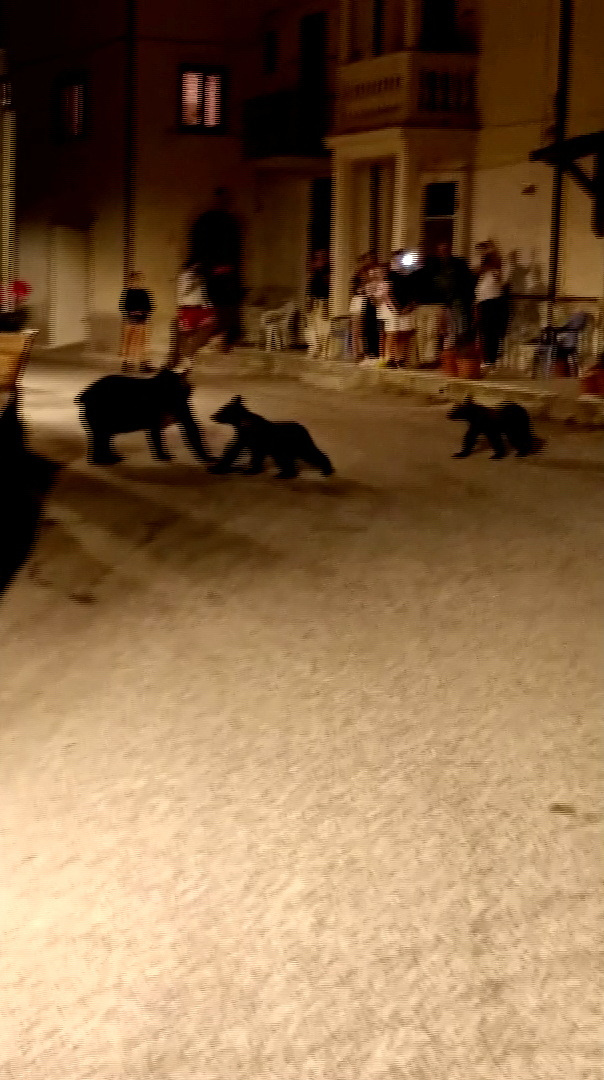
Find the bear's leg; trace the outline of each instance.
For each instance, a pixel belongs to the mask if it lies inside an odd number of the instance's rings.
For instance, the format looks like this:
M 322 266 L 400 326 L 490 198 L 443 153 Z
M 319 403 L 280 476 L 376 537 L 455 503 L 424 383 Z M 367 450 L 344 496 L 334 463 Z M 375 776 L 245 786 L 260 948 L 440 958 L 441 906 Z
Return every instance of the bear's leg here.
M 456 458 L 465 458 L 471 454 L 476 444 L 480 431 L 476 428 L 470 425 L 464 437 L 461 450 L 452 456 Z
M 257 447 L 252 449 L 252 454 L 250 464 L 245 468 L 244 472 L 248 475 L 254 475 L 262 473 L 264 471 L 265 457 L 265 451 Z
M 115 464 L 120 462 L 124 459 L 114 451 L 111 445 L 111 437 L 109 433 L 97 429 L 92 431 L 91 448 L 91 462 L 98 465 L 104 465 Z
M 176 418 L 180 425 L 184 433 L 185 438 L 194 454 L 202 461 L 213 464 L 216 459 L 208 450 L 204 443 L 201 431 L 187 403 Z
M 297 477 L 299 473 L 298 467 L 295 458 L 291 457 L 286 454 L 278 454 L 274 459 L 279 471 L 277 475 L 277 479 L 292 479 Z
M 158 460 L 168 462 L 172 460 L 172 457 L 166 448 L 163 438 L 163 430 L 159 427 L 155 427 L 150 429 L 147 435 L 152 452 L 154 453 Z
M 499 431 L 494 426 L 486 433 L 489 441 L 494 452 L 491 456 L 493 460 L 498 460 L 503 458 L 508 454 L 502 437 Z
M 322 475 L 326 477 L 332 475 L 334 471 L 333 465 L 327 455 L 322 452 L 316 445 L 313 445 L 313 451 L 306 459 L 310 465 L 322 473 Z
M 209 467 L 209 472 L 216 474 L 222 474 L 230 472 L 233 465 L 242 452 L 247 446 L 246 442 L 238 435 L 226 448 L 221 458 Z

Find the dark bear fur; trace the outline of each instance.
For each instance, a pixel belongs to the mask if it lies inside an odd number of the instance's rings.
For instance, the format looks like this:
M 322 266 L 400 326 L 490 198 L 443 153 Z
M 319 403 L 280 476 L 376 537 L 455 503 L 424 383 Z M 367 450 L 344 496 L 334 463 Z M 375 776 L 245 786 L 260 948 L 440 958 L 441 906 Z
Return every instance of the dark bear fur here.
M 542 449 L 544 441 L 535 436 L 531 429 L 530 419 L 526 409 L 516 403 L 508 402 L 494 409 L 475 403 L 469 396 L 460 404 L 453 407 L 449 414 L 449 419 L 464 421 L 469 425 L 462 444 L 462 448 L 454 457 L 464 458 L 471 454 L 480 436 L 484 434 L 493 450 L 492 459 L 500 459 L 506 456 L 507 452 L 506 442 L 517 451 L 517 456 L 523 457 Z
M 165 368 L 152 378 L 144 378 L 120 375 L 106 376 L 93 383 L 75 399 L 81 408 L 81 418 L 90 435 L 90 458 L 93 463 L 103 465 L 119 462 L 121 458 L 112 448 L 111 439 L 116 434 L 141 430 L 146 431 L 152 452 L 161 461 L 172 460 L 163 442 L 163 429 L 171 423 L 179 424 L 191 449 L 201 461 L 214 461 L 204 445 L 199 428 L 191 412 L 188 401 L 192 389 L 185 376 Z
M 36 540 L 43 504 L 60 468 L 57 464 L 32 452 L 27 447 L 21 422 L 18 415 L 16 400 L 14 396 L 0 412 L 0 501 L 3 513 L 0 535 L 0 593 L 7 587 L 27 558 Z
M 271 422 L 247 409 L 240 396 L 236 396 L 215 413 L 211 419 L 216 423 L 233 425 L 236 432 L 235 438 L 225 451 L 221 459 L 210 471 L 219 473 L 228 472 L 244 450 L 249 451 L 251 458 L 249 465 L 244 471 L 249 474 L 256 474 L 263 471 L 266 458 L 271 457 L 279 470 L 279 479 L 293 478 L 298 475 L 298 460 L 302 460 L 321 472 L 326 477 L 334 472 L 330 459 L 318 449 L 306 428 L 301 424 L 293 422 Z

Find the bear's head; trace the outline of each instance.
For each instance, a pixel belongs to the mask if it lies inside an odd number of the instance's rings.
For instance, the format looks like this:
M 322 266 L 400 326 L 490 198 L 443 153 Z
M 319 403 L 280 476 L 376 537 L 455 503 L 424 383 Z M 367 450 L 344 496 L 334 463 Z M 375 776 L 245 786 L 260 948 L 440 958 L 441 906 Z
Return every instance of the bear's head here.
M 192 392 L 192 387 L 185 372 L 180 372 L 166 368 L 164 368 L 158 374 L 156 378 L 161 387 L 162 395 L 168 400 L 178 400 L 183 398 L 188 399 Z
M 237 429 L 240 428 L 248 411 L 244 404 L 241 396 L 237 395 L 220 408 L 211 418 L 213 422 L 221 424 L 228 424 Z
M 449 412 L 448 417 L 451 420 L 470 421 L 472 416 L 472 411 L 474 407 L 474 402 L 471 396 L 467 396 L 464 401 L 454 406 Z

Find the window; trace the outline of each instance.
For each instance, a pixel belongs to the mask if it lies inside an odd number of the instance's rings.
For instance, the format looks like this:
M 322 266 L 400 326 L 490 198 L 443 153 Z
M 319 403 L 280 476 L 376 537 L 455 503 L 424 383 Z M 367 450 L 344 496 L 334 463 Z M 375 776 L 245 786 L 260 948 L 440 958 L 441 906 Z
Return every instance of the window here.
M 180 102 L 180 111 L 181 125 L 186 128 L 198 128 L 217 131 L 224 127 L 224 73 L 217 69 L 195 68 L 186 68 L 181 71 Z
M 56 125 L 58 137 L 62 141 L 73 141 L 83 138 L 87 132 L 87 88 L 85 76 L 79 75 L 62 79 L 58 82 L 56 104 Z
M 455 232 L 455 222 L 458 197 L 457 186 L 456 182 L 438 182 L 427 184 L 424 190 L 423 221 L 423 234 L 424 254 L 429 257 L 434 256 L 437 252 L 439 244 L 446 243 L 453 247 Z
M 272 29 L 266 31 L 263 44 L 263 64 L 265 74 L 275 74 L 278 67 L 278 59 L 279 45 L 277 31 Z
M 384 0 L 374 0 L 373 4 L 372 35 L 372 56 L 377 57 L 383 55 L 384 51 L 385 10 L 385 5 Z

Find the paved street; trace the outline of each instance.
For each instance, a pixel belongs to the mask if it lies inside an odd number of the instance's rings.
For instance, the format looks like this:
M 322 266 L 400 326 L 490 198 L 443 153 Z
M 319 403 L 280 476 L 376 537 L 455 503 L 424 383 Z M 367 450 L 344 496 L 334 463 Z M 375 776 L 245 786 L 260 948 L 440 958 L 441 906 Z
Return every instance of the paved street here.
M 264 476 L 209 476 L 171 431 L 172 465 L 154 462 L 141 435 L 121 438 L 125 461 L 110 471 L 88 467 L 73 397 L 93 375 L 76 368 L 31 367 L 24 400 L 35 448 L 67 463 L 50 498 L 37 550 L 1 603 L 0 690 L 1 881 L 0 1076 L 19 1080 L 602 1080 L 602 757 L 601 753 L 604 435 L 551 426 L 546 454 L 529 460 L 451 459 L 464 431 L 439 409 L 413 406 L 398 397 L 330 394 L 288 382 L 210 380 L 194 394 L 200 420 L 240 388 L 253 408 L 275 419 L 301 419 L 337 467 L 329 481 L 309 472 L 289 483 Z M 217 449 L 228 433 L 211 426 L 208 436 Z

